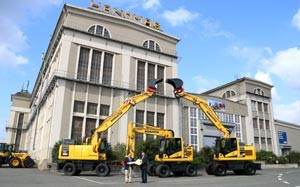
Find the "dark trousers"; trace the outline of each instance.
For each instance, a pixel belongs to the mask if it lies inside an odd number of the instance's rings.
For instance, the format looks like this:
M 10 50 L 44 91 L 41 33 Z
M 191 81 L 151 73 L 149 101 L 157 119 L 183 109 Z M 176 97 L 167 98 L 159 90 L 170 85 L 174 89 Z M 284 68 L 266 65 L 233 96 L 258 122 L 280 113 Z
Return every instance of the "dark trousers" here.
M 143 183 L 147 183 L 147 168 L 143 168 L 141 169 L 142 175 L 142 181 Z

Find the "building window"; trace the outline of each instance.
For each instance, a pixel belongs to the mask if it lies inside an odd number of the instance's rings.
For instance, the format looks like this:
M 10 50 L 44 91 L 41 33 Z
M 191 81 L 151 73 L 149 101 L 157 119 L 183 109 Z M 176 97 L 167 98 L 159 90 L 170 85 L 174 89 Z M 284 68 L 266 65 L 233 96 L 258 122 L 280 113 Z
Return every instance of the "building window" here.
M 137 68 L 137 90 L 140 91 L 144 91 L 145 87 L 145 84 L 149 84 L 147 83 L 149 82 L 145 83 L 145 76 L 147 72 L 147 81 L 155 79 L 155 75 L 157 79 L 164 79 L 164 71 L 165 67 L 150 63 L 141 61 L 138 61 Z M 165 84 L 161 83 L 157 85 L 157 92 L 160 94 L 164 94 L 164 85 Z M 155 74 L 155 69 L 156 69 L 156 73 Z M 147 70 L 145 69 L 147 66 Z
M 265 144 L 266 142 L 265 141 L 265 137 L 261 137 L 261 144 Z
M 81 141 L 82 139 L 82 131 L 83 119 L 82 117 L 78 117 L 74 116 L 73 119 L 72 125 L 71 138 L 77 140 L 77 141 Z
M 269 109 L 268 111 L 268 104 L 267 103 L 263 103 L 264 111 L 266 113 L 268 113 Z
M 259 137 L 254 137 L 254 143 L 259 144 Z
M 94 82 L 98 83 L 99 81 L 100 76 L 101 62 L 101 58 L 102 52 L 94 50 L 93 51 L 91 66 L 90 81 L 93 82 Z
M 73 111 L 75 112 L 84 113 L 84 108 L 85 102 L 83 101 L 76 101 L 75 99 L 74 103 L 74 107 Z
M 105 53 L 104 60 L 103 71 L 103 75 L 102 80 L 103 84 L 109 85 L 111 84 L 112 76 L 112 67 L 113 55 L 108 53 Z
M 149 125 L 155 126 L 154 125 L 154 117 L 155 113 L 153 112 L 147 112 L 147 119 L 146 123 Z
M 86 137 L 91 137 L 93 133 L 94 129 L 95 131 L 96 123 L 96 119 L 87 118 L 86 121 L 85 136 Z
M 254 129 L 258 129 L 258 127 L 257 118 L 253 118 L 253 127 Z
M 222 96 L 222 98 L 228 98 L 232 97 L 236 95 L 235 91 L 231 90 L 227 90 Z
M 267 144 L 270 144 L 268 145 L 272 144 L 272 142 L 271 138 L 267 138 Z
M 254 94 L 260 95 L 264 96 L 264 92 L 261 88 L 257 88 L 255 89 L 254 90 Z
M 108 105 L 101 104 L 100 107 L 100 116 L 109 116 L 109 110 L 110 106 Z
M 269 120 L 265 120 L 266 129 L 270 129 L 270 127 Z
M 160 52 L 161 52 L 161 48 L 159 44 L 156 42 L 152 40 L 147 40 L 143 43 L 143 47 L 148 49 L 153 50 Z
M 157 127 L 164 128 L 164 113 L 157 113 Z
M 97 114 L 97 108 L 98 104 L 96 103 L 92 103 L 88 102 L 87 109 L 87 113 L 90 114 Z
M 251 100 L 251 108 L 253 111 L 257 111 L 256 102 L 257 101 Z
M 80 51 L 79 60 L 77 74 L 77 79 L 83 80 L 87 80 L 88 66 L 89 61 L 89 57 L 90 49 L 82 47 L 81 46 Z
M 24 121 L 24 113 L 19 113 L 17 124 L 16 134 L 15 147 L 16 151 L 19 151 L 20 143 L 21 142 L 22 128 Z
M 164 79 L 164 67 L 162 66 L 157 66 L 157 78 L 160 79 Z M 165 84 L 161 83 L 157 85 L 157 90 L 158 94 L 162 94 L 163 96 L 164 92 L 164 85 Z
M 137 90 L 140 91 L 144 91 L 145 87 L 145 62 L 139 61 L 138 60 L 137 75 Z
M 140 110 L 136 110 L 136 126 L 142 126 L 144 122 L 144 111 Z M 139 133 L 135 135 L 137 136 L 136 137 L 135 141 L 138 142 L 144 141 L 143 140 L 143 134 Z
M 191 107 L 190 110 L 190 134 L 191 144 L 195 149 L 197 152 L 198 144 L 198 128 L 197 123 L 198 119 L 197 112 L 198 114 L 198 109 L 196 108 Z
M 110 32 L 104 27 L 100 25 L 94 25 L 90 27 L 89 26 L 88 33 L 89 33 L 104 37 L 109 38 L 111 38 Z
M 260 102 L 256 103 L 258 104 L 258 111 L 261 112 L 262 112 L 262 103 Z
M 263 119 L 259 119 L 259 123 L 260 129 L 264 129 L 264 120 Z

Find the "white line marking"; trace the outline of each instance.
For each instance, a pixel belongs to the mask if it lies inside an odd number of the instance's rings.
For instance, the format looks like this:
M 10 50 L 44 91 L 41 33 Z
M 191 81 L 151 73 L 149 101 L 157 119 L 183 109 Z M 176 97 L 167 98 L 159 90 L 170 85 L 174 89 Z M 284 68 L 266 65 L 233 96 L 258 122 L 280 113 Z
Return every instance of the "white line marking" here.
M 290 184 L 290 183 L 286 181 L 281 181 L 286 184 Z
M 101 184 L 106 184 L 104 183 L 92 180 L 86 178 L 80 177 L 74 177 L 76 178 L 87 181 L 94 183 Z
M 289 174 L 287 173 L 300 172 L 300 170 L 295 170 L 291 171 L 285 172 L 286 173 Z
M 283 180 L 281 179 L 283 178 L 278 178 L 279 181 Z

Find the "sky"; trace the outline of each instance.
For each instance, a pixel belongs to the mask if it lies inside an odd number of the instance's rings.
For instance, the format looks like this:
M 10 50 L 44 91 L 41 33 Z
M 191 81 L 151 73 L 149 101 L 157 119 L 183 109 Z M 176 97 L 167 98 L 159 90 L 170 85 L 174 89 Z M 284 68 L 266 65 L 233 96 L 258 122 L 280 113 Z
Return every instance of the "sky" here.
M 272 92 L 274 118 L 288 122 L 300 125 L 300 0 L 247 0 L 243 1 L 231 0 L 222 1 L 218 0 L 186 0 L 182 1 L 166 0 L 94 0 L 95 3 L 106 4 L 119 9 L 133 13 L 160 23 L 163 32 L 181 39 L 177 45 L 178 63 L 178 77 L 184 81 L 184 87 L 187 92 L 200 93 L 243 77 L 253 78 L 273 85 Z M 8 126 L 11 103 L 11 95 L 23 89 L 27 89 L 27 82 L 29 81 L 28 91 L 32 91 L 36 79 L 42 62 L 42 54 L 45 53 L 64 4 L 70 4 L 85 8 L 89 6 L 90 0 L 12 0 L 1 2 L 0 11 L 0 84 L 2 88 L 0 92 L 0 142 L 6 141 L 5 127 Z

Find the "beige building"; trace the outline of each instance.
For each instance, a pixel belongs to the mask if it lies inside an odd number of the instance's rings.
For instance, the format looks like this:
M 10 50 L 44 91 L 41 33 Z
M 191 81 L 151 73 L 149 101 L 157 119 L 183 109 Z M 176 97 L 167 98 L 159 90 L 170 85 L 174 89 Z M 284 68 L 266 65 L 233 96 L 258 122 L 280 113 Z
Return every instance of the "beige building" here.
M 300 127 L 299 125 L 286 122 L 279 120 L 275 120 L 274 122 L 275 126 L 276 134 L 278 137 L 278 144 L 279 154 L 282 155 L 286 155 L 291 151 L 296 151 L 300 152 L 299 136 L 300 134 Z
M 248 114 L 245 118 L 245 123 L 244 129 L 247 129 L 242 139 L 248 144 L 254 144 L 257 150 L 262 150 L 271 151 L 275 153 L 275 154 L 279 154 L 277 137 L 275 131 L 272 102 L 271 91 L 272 85 L 253 79 L 244 77 L 231 82 L 208 91 L 203 94 L 211 95 L 231 100 L 235 102 L 247 105 Z
M 47 50 L 43 59 L 40 71 L 34 86 L 31 99 L 28 105 L 24 106 L 26 114 L 23 125 L 25 136 L 21 149 L 26 149 L 37 162 L 40 168 L 45 168 L 47 163 L 51 162 L 51 151 L 54 143 L 65 138 L 71 138 L 79 141 L 90 134 L 91 130 L 97 127 L 106 117 L 119 108 L 120 104 L 128 97 L 146 91 L 148 80 L 156 78 L 177 77 L 177 58 L 176 45 L 180 40 L 159 30 L 158 23 L 147 20 L 143 23 L 140 19 L 134 20 L 130 18 L 137 15 L 127 12 L 121 13 L 115 9 L 109 9 L 93 3 L 90 8 L 82 8 L 69 5 L 64 5 Z M 140 124 L 146 123 L 166 128 L 172 128 L 178 135 L 179 131 L 178 122 L 173 120 L 179 113 L 176 101 L 172 99 L 172 87 L 166 87 L 165 83 L 159 83 L 157 96 L 138 104 L 124 116 L 113 126 L 107 131 L 108 141 L 113 145 L 120 143 L 125 143 L 128 122 L 133 121 Z M 12 134 L 16 124 L 13 120 L 18 119 L 17 112 L 12 114 L 8 131 L 8 141 L 14 142 Z M 14 101 L 12 108 L 14 110 Z

